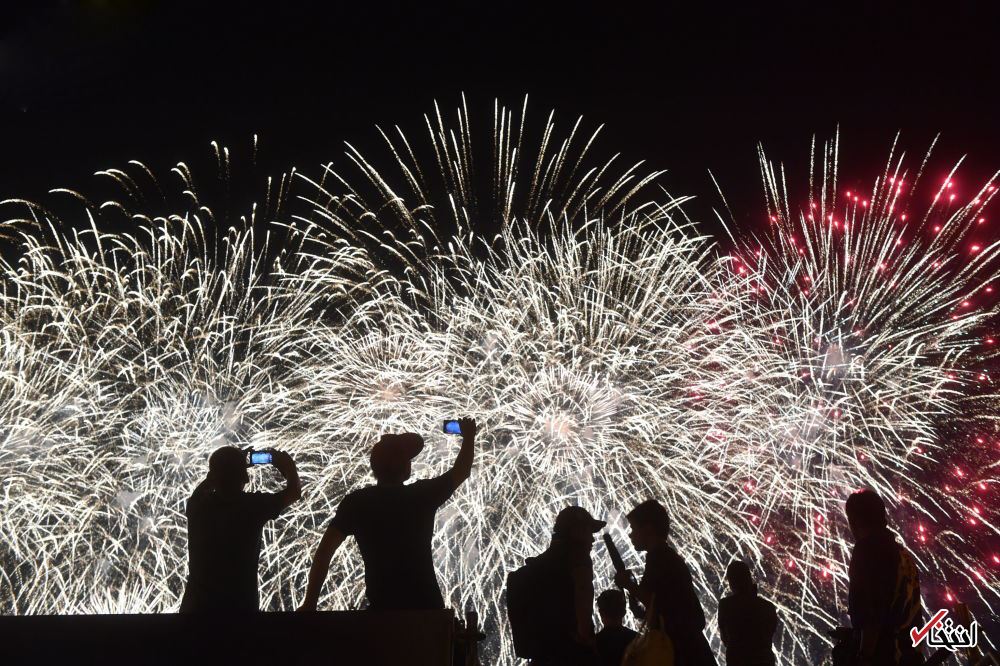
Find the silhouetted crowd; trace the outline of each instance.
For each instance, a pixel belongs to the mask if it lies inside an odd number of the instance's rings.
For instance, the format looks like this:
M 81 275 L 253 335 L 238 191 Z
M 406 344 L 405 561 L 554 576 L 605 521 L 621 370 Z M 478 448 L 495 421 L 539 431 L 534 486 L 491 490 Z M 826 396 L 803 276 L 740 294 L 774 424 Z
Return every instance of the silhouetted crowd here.
M 595 597 L 602 626 L 598 632 L 592 622 L 595 594 L 592 553 L 595 536 L 606 525 L 580 506 L 567 506 L 557 513 L 548 547 L 507 576 L 506 602 L 515 653 L 535 666 L 631 666 L 648 665 L 704 666 L 718 663 L 704 635 L 705 619 L 688 564 L 671 544 L 671 519 L 663 505 L 653 498 L 639 503 L 626 515 L 632 547 L 645 554 L 644 568 L 638 580 L 625 566 L 610 537 L 605 537 L 616 571 L 615 586 Z M 444 430 L 461 436 L 462 443 L 452 468 L 440 476 L 408 483 L 412 460 L 423 450 L 423 437 L 413 433 L 383 435 L 371 450 L 370 463 L 375 483 L 344 495 L 316 550 L 299 612 L 315 611 L 334 554 L 347 537 L 354 537 L 364 562 L 367 608 L 379 610 L 427 610 L 445 608 L 434 570 L 432 543 L 436 512 L 472 473 L 477 426 L 474 420 L 462 419 Z M 194 489 L 185 509 L 189 525 L 189 577 L 180 612 L 258 612 L 257 573 L 263 526 L 302 496 L 294 460 L 282 451 L 252 452 L 225 446 L 210 455 L 208 476 Z M 912 666 L 926 662 L 909 635 L 923 623 L 918 573 L 910 556 L 887 527 L 885 505 L 873 490 L 860 490 L 849 497 L 844 508 L 855 543 L 850 562 L 847 607 L 852 627 L 838 631 L 833 663 L 846 666 Z M 727 666 L 762 666 L 776 664 L 772 644 L 779 623 L 775 605 L 759 595 L 749 564 L 734 560 L 725 572 L 731 594 L 718 602 L 718 623 Z M 286 487 L 279 493 L 243 492 L 249 480 L 248 467 L 270 463 L 286 478 Z M 628 607 L 642 626 L 638 632 L 624 626 Z

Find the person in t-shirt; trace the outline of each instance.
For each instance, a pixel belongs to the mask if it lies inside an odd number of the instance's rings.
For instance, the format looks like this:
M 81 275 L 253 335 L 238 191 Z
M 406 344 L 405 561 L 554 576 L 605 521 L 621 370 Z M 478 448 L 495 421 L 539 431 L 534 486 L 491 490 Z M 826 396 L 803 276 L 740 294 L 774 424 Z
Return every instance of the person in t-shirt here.
M 420 435 L 413 433 L 383 435 L 372 450 L 370 461 L 376 484 L 352 491 L 343 498 L 314 555 L 305 597 L 299 611 L 314 611 L 333 555 L 347 536 L 354 536 L 364 561 L 367 605 L 372 610 L 421 610 L 444 609 L 444 604 L 435 574 L 432 556 L 432 541 L 436 511 L 471 474 L 477 425 L 473 419 L 461 419 L 460 424 L 462 444 L 452 468 L 440 476 L 404 485 L 411 475 L 411 461 L 422 450 L 424 443 Z
M 773 666 L 775 662 L 772 646 L 773 636 L 777 627 L 777 617 L 775 607 L 771 602 L 758 596 L 757 585 L 753 582 L 749 566 L 743 561 L 732 561 L 727 569 L 726 577 L 733 594 L 720 600 L 718 611 L 718 623 L 722 642 L 726 650 L 726 666 Z
M 624 654 L 627 647 L 638 634 L 634 631 L 624 626 L 624 619 L 626 612 L 626 601 L 625 594 L 619 589 L 608 589 L 601 593 L 597 599 L 598 610 L 603 626 L 602 630 L 596 635 L 597 647 L 601 666 L 620 666 Z
M 694 587 L 689 568 L 681 557 L 667 542 L 670 532 L 670 520 L 665 508 L 655 500 L 647 500 L 634 508 L 627 516 L 630 529 L 630 539 L 637 550 L 646 552 L 645 569 L 641 580 L 638 584 L 629 571 L 616 573 L 615 584 L 632 594 L 647 607 L 652 604 L 654 617 L 658 617 L 673 644 L 675 666 L 713 666 L 717 663 L 704 636 L 705 616 Z
M 910 629 L 922 625 L 922 611 L 918 573 L 911 556 L 896 540 L 894 534 L 888 529 L 884 502 L 875 492 L 865 489 L 854 493 L 847 499 L 845 508 L 850 529 L 856 542 L 849 564 L 848 610 L 853 630 L 860 632 L 858 663 L 863 666 L 883 666 L 922 663 L 922 658 L 912 644 Z
M 180 609 L 181 613 L 202 612 L 259 612 L 258 568 L 264 523 L 275 518 L 292 503 L 301 498 L 301 487 L 294 462 L 288 454 L 280 451 L 271 451 L 273 464 L 286 480 L 286 488 L 278 493 L 243 492 L 243 488 L 249 482 L 247 453 L 239 448 L 227 446 L 218 449 L 210 456 L 208 476 L 194 490 L 187 503 L 189 566 L 189 576 Z

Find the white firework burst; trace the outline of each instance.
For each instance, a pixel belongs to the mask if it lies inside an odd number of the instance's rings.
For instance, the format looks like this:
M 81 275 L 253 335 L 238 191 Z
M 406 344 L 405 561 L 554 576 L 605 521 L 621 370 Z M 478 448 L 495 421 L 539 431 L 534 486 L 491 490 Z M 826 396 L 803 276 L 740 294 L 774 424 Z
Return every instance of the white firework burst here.
M 723 570 L 737 556 L 774 568 L 768 587 L 782 611 L 781 662 L 812 658 L 843 602 L 846 545 L 837 524 L 844 491 L 862 485 L 898 491 L 898 469 L 923 470 L 926 460 L 902 445 L 936 449 L 935 430 L 948 415 L 976 416 L 994 403 L 941 379 L 940 370 L 971 354 L 968 317 L 939 324 L 920 323 L 986 270 L 948 272 L 932 285 L 918 255 L 891 259 L 897 291 L 918 299 L 910 310 L 895 308 L 890 289 L 856 268 L 877 257 L 888 261 L 892 203 L 872 195 L 850 254 L 836 252 L 833 232 L 791 217 L 774 177 L 770 181 L 778 226 L 808 230 L 792 252 L 784 239 L 765 246 L 738 237 L 740 263 L 717 261 L 713 241 L 694 232 L 675 199 L 650 187 L 658 174 L 590 159 L 595 134 L 581 134 L 580 122 L 561 140 L 550 115 L 534 142 L 523 110 L 494 109 L 492 152 L 479 154 L 464 104 L 452 130 L 438 111 L 426 121 L 430 142 L 410 142 L 400 130 L 383 132 L 388 159 L 370 159 L 349 145 L 345 167 L 325 166 L 314 179 L 292 174 L 266 183 L 261 204 L 241 219 L 196 188 L 192 169 L 178 164 L 179 198 L 140 164 L 105 172 L 126 194 L 97 206 L 78 195 L 89 223 L 77 232 L 40 206 L 4 228 L 24 256 L 3 266 L 0 472 L 4 479 L 0 536 L 3 606 L 9 612 L 162 612 L 176 609 L 186 573 L 185 498 L 204 473 L 206 456 L 224 441 L 287 449 L 299 463 L 305 497 L 264 532 L 261 604 L 270 611 L 296 606 L 319 535 L 345 492 L 370 482 L 367 451 L 382 431 L 424 432 L 428 447 L 413 467 L 417 478 L 442 472 L 458 448 L 439 433 L 441 419 L 469 413 L 483 424 L 473 476 L 439 512 L 435 544 L 439 581 L 452 607 L 475 606 L 492 630 L 484 651 L 498 663 L 514 663 L 503 600 L 504 574 L 546 546 L 554 515 L 566 504 L 581 504 L 602 518 L 624 546 L 624 512 L 650 496 L 664 502 L 673 517 L 675 543 L 692 568 L 712 633 Z M 337 554 L 320 608 L 358 608 L 363 602 L 362 561 L 350 545 Z M 924 570 L 954 565 L 954 557 L 923 553 Z M 597 549 L 598 588 L 610 585 L 610 565 Z M 216 148 L 218 172 L 226 182 L 232 170 L 228 150 Z M 806 294 L 793 279 L 804 274 L 817 284 Z M 870 464 L 858 460 L 856 442 L 864 436 Z M 976 258 L 985 266 L 996 251 L 988 247 Z M 820 219 L 835 210 L 820 196 Z M 839 294 L 860 293 L 849 309 Z M 832 173 L 820 189 L 835 191 Z

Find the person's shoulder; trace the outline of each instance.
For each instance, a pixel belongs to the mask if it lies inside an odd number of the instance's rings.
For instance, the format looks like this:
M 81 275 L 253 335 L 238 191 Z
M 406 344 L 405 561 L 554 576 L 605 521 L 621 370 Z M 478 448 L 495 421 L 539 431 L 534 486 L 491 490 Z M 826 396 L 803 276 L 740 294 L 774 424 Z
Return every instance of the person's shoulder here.
M 255 491 L 251 492 L 242 493 L 240 497 L 240 501 L 251 502 L 265 502 L 270 500 L 280 493 L 272 493 Z
M 649 560 L 655 562 L 660 566 L 675 571 L 688 571 L 687 565 L 683 558 L 669 543 L 664 543 L 649 552 Z
M 666 549 L 665 543 L 661 546 L 657 546 L 646 551 L 645 558 L 645 568 L 647 575 L 651 573 L 657 576 L 663 575 L 670 567 L 670 556 Z
M 858 565 L 864 566 L 868 565 L 879 566 L 883 563 L 895 562 L 900 557 L 904 547 L 896 539 L 896 535 L 886 529 L 872 534 L 857 542 L 852 552 L 852 560 Z
M 759 608 L 763 611 L 769 613 L 776 613 L 776 607 L 773 602 L 765 598 L 758 595 L 756 598 L 756 602 Z
M 190 519 L 199 519 L 210 510 L 211 496 L 207 493 L 197 493 L 197 492 L 188 497 L 185 507 L 185 515 Z
M 424 479 L 420 479 L 406 486 L 408 488 L 423 490 L 432 490 L 448 488 L 450 489 L 452 482 L 450 473 L 446 472 L 443 474 L 430 478 Z
M 353 506 L 366 505 L 376 501 L 381 496 L 384 489 L 374 485 L 368 485 L 358 488 L 356 488 L 346 493 L 340 501 L 340 506 Z
M 344 495 L 344 499 L 369 496 L 378 493 L 379 487 L 373 484 L 353 489 Z
M 252 492 L 242 494 L 240 502 L 246 505 L 258 508 L 262 511 L 269 513 L 273 513 L 283 502 L 283 497 L 281 493 Z
M 634 637 L 638 633 L 627 627 L 622 626 L 620 627 L 604 627 L 596 634 L 596 638 L 603 641 L 608 641 L 623 638 Z
M 452 478 L 449 471 L 441 475 L 427 479 L 420 479 L 404 487 L 410 495 L 419 501 L 432 505 L 436 508 L 445 502 L 452 494 L 455 488 Z

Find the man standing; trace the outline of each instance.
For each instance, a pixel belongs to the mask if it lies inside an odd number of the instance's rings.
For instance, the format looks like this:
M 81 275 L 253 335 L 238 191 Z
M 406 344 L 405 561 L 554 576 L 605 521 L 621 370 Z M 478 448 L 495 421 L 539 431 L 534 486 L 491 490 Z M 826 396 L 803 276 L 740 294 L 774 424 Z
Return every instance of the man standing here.
M 704 636 L 705 616 L 694 587 L 690 571 L 683 559 L 667 542 L 670 532 L 670 520 L 665 508 L 655 500 L 647 500 L 634 508 L 627 516 L 630 529 L 630 539 L 637 550 L 646 552 L 645 568 L 641 581 L 637 584 L 630 572 L 619 572 L 615 577 L 616 584 L 633 595 L 648 608 L 652 604 L 654 617 L 658 617 L 665 631 L 672 641 L 676 666 L 716 666 L 716 661 Z
M 286 480 L 286 489 L 277 493 L 245 493 L 242 488 L 249 482 L 247 453 L 235 447 L 222 447 L 211 454 L 207 478 L 196 487 L 188 501 L 186 512 L 188 523 L 189 577 L 179 612 L 259 612 L 258 582 L 257 578 L 263 526 L 266 522 L 275 518 L 290 504 L 301 498 L 301 488 L 295 465 L 288 453 L 271 450 L 272 462 Z
M 922 663 L 922 657 L 913 646 L 909 633 L 910 629 L 920 625 L 922 614 L 918 573 L 911 557 L 888 528 L 884 503 L 875 492 L 865 489 L 854 493 L 847 499 L 845 508 L 850 529 L 855 540 L 849 567 L 848 609 L 853 629 L 860 632 L 858 662 L 859 666 L 896 666 Z
M 775 662 L 772 645 L 774 634 L 777 628 L 777 616 L 775 606 L 769 601 L 758 596 L 758 589 L 752 578 L 749 566 L 744 561 L 732 561 L 727 569 L 726 577 L 733 594 L 720 600 L 718 611 L 718 622 L 721 639 L 726 651 L 726 666 L 774 666 Z
M 592 666 L 598 662 L 598 656 L 592 616 L 594 602 L 593 569 L 591 554 L 595 533 L 604 527 L 606 523 L 593 518 L 587 510 L 579 506 L 569 506 L 561 509 L 556 518 L 549 547 L 540 556 L 529 558 L 522 570 L 531 570 L 530 583 L 535 596 L 531 615 L 520 622 L 522 629 L 531 633 L 534 643 L 531 666 Z M 508 608 L 511 613 L 511 592 L 508 588 Z M 516 622 L 512 614 L 512 625 Z
M 377 484 L 353 491 L 344 497 L 318 547 L 311 567 L 306 595 L 299 611 L 314 611 L 333 555 L 348 535 L 355 537 L 365 565 L 366 594 L 371 610 L 422 610 L 443 609 L 444 605 L 434 570 L 431 545 L 436 511 L 471 474 L 477 425 L 473 419 L 461 419 L 460 424 L 462 444 L 452 468 L 440 476 L 404 485 L 411 475 L 411 461 L 423 448 L 423 437 L 414 433 L 384 435 L 373 447 L 370 463 Z

